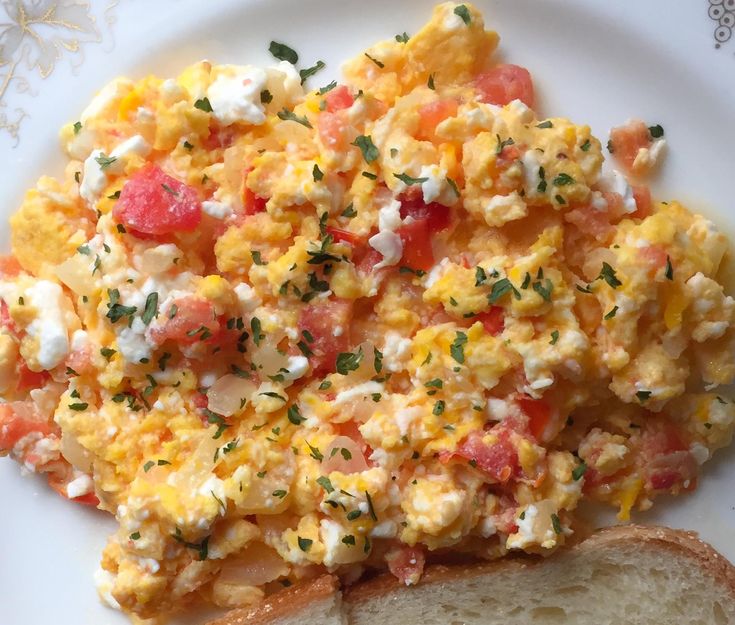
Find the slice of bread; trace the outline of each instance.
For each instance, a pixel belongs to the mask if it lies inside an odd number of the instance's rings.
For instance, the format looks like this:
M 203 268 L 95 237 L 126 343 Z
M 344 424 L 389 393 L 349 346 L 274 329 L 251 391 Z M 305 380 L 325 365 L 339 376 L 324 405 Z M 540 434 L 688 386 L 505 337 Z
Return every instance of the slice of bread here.
M 348 588 L 341 602 L 334 579 L 329 577 L 273 595 L 261 606 L 248 610 L 237 610 L 212 625 L 288 625 L 296 624 L 353 625 L 676 625 L 735 625 L 735 567 L 692 533 L 662 528 L 634 526 L 620 526 L 599 531 L 587 539 L 548 558 L 516 557 L 481 564 L 428 567 L 420 583 L 414 587 L 403 586 L 393 576 L 386 574 Z
M 310 582 L 294 586 L 272 595 L 258 605 L 252 607 L 236 609 L 207 625 L 347 625 L 346 615 L 343 609 L 337 578 L 329 575 L 325 575 Z

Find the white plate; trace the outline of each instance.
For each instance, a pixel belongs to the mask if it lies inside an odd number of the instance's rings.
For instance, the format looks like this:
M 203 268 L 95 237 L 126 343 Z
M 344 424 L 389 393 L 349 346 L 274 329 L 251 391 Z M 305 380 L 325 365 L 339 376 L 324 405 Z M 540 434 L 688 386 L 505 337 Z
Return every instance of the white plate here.
M 324 58 L 329 68 L 316 78 L 319 85 L 338 76 L 339 63 L 379 39 L 416 30 L 429 16 L 432 0 L 209 0 L 123 0 L 64 0 L 5 0 L 0 7 L 0 151 L 6 172 L 0 181 L 2 223 L 17 208 L 23 193 L 41 173 L 58 173 L 63 165 L 55 134 L 65 121 L 74 120 L 96 90 L 115 75 L 175 74 L 184 66 L 203 57 L 221 62 L 268 63 L 267 45 L 272 37 L 289 43 L 299 51 L 305 63 Z M 586 0 L 477 0 L 489 25 L 501 32 L 501 56 L 531 69 L 537 86 L 541 112 L 589 123 L 597 136 L 605 137 L 609 127 L 634 115 L 664 126 L 670 147 L 662 173 L 653 186 L 658 198 L 680 198 L 721 225 L 730 235 L 735 234 L 733 203 L 735 127 L 735 37 L 725 42 L 735 21 L 735 0 L 672 2 L 665 0 L 593 2 Z M 123 625 L 128 619 L 99 605 L 92 581 L 102 547 L 114 524 L 105 515 L 67 504 L 34 477 L 21 477 L 16 464 L 0 459 L 0 587 L 2 594 L 0 621 L 4 625 Z M 697 493 L 658 503 L 653 512 L 634 519 L 694 529 L 730 558 L 735 560 L 735 453 L 724 451 L 705 468 Z M 40 36 L 37 40 L 2 13 L 22 6 L 56 7 L 57 20 L 26 25 Z M 11 126 L 22 112 L 26 114 L 16 129 Z M 7 241 L 7 227 L 0 229 L 3 246 Z M 75 23 L 81 30 L 64 27 Z

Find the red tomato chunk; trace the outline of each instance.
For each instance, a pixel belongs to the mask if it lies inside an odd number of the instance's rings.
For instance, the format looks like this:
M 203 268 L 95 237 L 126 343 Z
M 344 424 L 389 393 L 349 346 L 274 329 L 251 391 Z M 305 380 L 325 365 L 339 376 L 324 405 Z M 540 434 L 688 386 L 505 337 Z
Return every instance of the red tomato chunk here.
M 525 68 L 515 65 L 507 64 L 497 66 L 489 71 L 478 75 L 475 81 L 475 86 L 480 93 L 483 102 L 499 105 L 505 105 L 516 99 L 520 100 L 529 107 L 534 107 L 534 88 L 530 73 Z
M 202 215 L 200 199 L 195 189 L 163 172 L 160 168 L 154 165 L 149 165 L 131 176 L 127 183 L 122 187 L 120 198 L 114 209 L 114 217 L 132 231 L 150 235 L 159 235 L 195 230 L 200 223 Z

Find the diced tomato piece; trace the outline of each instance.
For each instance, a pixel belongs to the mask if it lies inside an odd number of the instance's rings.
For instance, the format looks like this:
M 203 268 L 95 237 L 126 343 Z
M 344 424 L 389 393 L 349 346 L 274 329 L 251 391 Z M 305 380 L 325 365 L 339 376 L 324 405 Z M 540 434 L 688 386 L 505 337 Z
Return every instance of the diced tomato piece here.
M 4 328 L 12 335 L 18 338 L 19 336 L 18 328 L 14 321 L 10 315 L 8 306 L 4 300 L 0 300 L 0 327 Z
M 481 312 L 471 319 L 473 321 L 480 321 L 483 325 L 486 331 L 493 336 L 499 335 L 504 329 L 504 311 L 502 307 L 493 306 L 487 311 Z
M 402 584 L 409 585 L 417 584 L 422 576 L 425 564 L 425 555 L 423 550 L 418 546 L 411 547 L 407 546 L 402 546 L 391 549 L 386 555 L 385 559 L 390 571 Z
M 571 210 L 565 214 L 564 220 L 576 226 L 583 233 L 601 242 L 605 242 L 611 236 L 613 229 L 609 221 L 608 215 L 603 211 L 598 211 L 593 208 L 585 206 Z
M 416 220 L 427 220 L 429 229 L 433 233 L 446 229 L 450 224 L 450 208 L 439 203 L 435 202 L 427 204 L 423 201 L 423 197 L 420 189 L 416 187 L 412 187 L 397 198 L 401 203 L 400 214 L 402 219 L 406 219 L 409 216 Z
M 361 253 L 355 255 L 354 261 L 358 272 L 362 275 L 366 275 L 372 272 L 375 265 L 381 262 L 383 257 L 378 251 L 366 246 L 358 251 Z
M 326 103 L 326 110 L 331 113 L 344 109 L 350 108 L 354 102 L 354 98 L 346 85 L 339 85 L 327 93 L 325 97 Z
M 120 198 L 116 204 L 114 211 L 115 218 L 128 228 L 136 232 L 149 235 L 158 235 L 195 230 L 200 223 L 202 215 L 201 204 L 196 190 L 163 172 L 160 168 L 154 165 L 148 165 L 132 175 L 122 188 Z
M 308 358 L 315 374 L 325 374 L 335 371 L 336 359 L 339 353 L 347 352 L 349 348 L 349 334 L 352 311 L 352 302 L 344 300 L 331 300 L 324 302 L 305 306 L 301 311 L 298 322 L 298 326 L 301 333 L 308 332 L 314 340 L 310 343 L 307 338 L 303 339 L 312 353 Z
M 355 233 L 335 227 L 327 226 L 325 231 L 332 236 L 335 242 L 344 242 L 354 247 L 355 246 L 362 242 L 362 238 Z
M 648 267 L 654 271 L 656 271 L 666 266 L 668 256 L 666 248 L 661 245 L 651 245 L 639 249 L 638 254 Z
M 633 193 L 637 208 L 632 216 L 637 218 L 644 219 L 653 214 L 652 205 L 652 198 L 650 190 L 647 186 L 638 185 L 632 187 Z
M 542 439 L 545 430 L 551 419 L 551 406 L 543 399 L 539 400 L 524 396 L 520 396 L 517 400 L 518 405 L 528 418 L 528 429 L 537 441 Z
M 675 486 L 680 484 L 685 487 L 692 487 L 697 477 L 698 467 L 696 460 L 689 450 L 682 450 L 659 456 L 649 462 L 646 467 L 647 482 L 653 490 L 668 490 Z
M 330 149 L 337 151 L 344 150 L 347 146 L 347 138 L 346 136 L 347 122 L 343 116 L 338 112 L 332 113 L 324 111 L 319 115 L 317 123 L 320 138 L 324 146 Z
M 478 75 L 475 81 L 475 87 L 480 93 L 481 101 L 498 105 L 505 105 L 516 99 L 520 100 L 529 107 L 534 107 L 534 89 L 531 74 L 524 68 L 516 65 L 506 64 L 499 65 L 487 72 Z
M 18 382 L 16 387 L 18 391 L 27 391 L 33 389 L 41 388 L 50 378 L 50 374 L 46 371 L 34 372 L 29 369 L 25 361 L 22 358 L 18 366 Z
M 505 145 L 502 149 L 500 154 L 496 158 L 496 169 L 501 172 L 504 171 L 521 158 L 521 149 L 516 145 Z
M 625 170 L 630 171 L 637 156 L 640 149 L 651 147 L 652 140 L 648 128 L 644 122 L 640 120 L 633 120 L 623 126 L 619 126 L 611 129 L 610 134 L 610 145 L 612 153 Z
M 12 402 L 0 404 L 0 450 L 9 451 L 22 437 L 35 432 L 47 437 L 54 430 L 47 420 L 38 415 L 30 402 Z
M 220 325 L 217 319 L 213 304 L 207 300 L 196 296 L 189 296 L 175 300 L 170 308 L 161 312 L 166 320 L 162 327 L 153 329 L 151 333 L 153 339 L 159 344 L 167 340 L 171 340 L 185 344 L 192 344 L 202 340 L 206 341 L 217 335 L 220 330 Z M 170 317 L 173 312 L 173 306 L 176 307 L 174 316 Z
M 210 121 L 209 134 L 203 141 L 202 144 L 208 151 L 229 147 L 232 143 L 236 135 L 236 129 L 230 126 L 226 127 L 220 126 L 215 120 Z
M 417 139 L 428 140 L 433 140 L 437 125 L 446 119 L 456 116 L 458 108 L 458 102 L 454 99 L 440 99 L 428 103 L 421 106 L 418 111 L 419 117 L 419 127 L 417 135 Z
M 431 233 L 428 219 L 419 219 L 401 226 L 397 231 L 403 244 L 403 254 L 401 264 L 409 267 L 414 270 L 419 270 L 428 271 L 434 266 L 434 258 L 431 237 Z
M 519 467 L 519 461 L 517 452 L 510 439 L 509 431 L 501 425 L 493 428 L 490 432 L 496 435 L 496 442 L 489 445 L 483 441 L 484 432 L 473 432 L 460 444 L 454 455 L 458 455 L 474 463 L 476 467 L 484 471 L 494 482 L 505 483 L 518 473 Z
M 256 196 L 246 185 L 244 192 L 244 213 L 247 215 L 251 215 L 267 211 L 266 210 L 267 199 Z
M 0 276 L 8 278 L 17 276 L 22 270 L 22 268 L 18 260 L 13 255 L 2 255 L 0 258 Z

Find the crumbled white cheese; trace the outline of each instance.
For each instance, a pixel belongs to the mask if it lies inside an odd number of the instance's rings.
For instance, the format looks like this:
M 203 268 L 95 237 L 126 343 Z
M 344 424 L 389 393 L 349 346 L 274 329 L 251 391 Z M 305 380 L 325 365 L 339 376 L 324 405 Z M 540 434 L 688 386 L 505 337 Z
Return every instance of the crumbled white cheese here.
M 525 182 L 527 189 L 527 194 L 536 195 L 540 193 L 538 188 L 541 181 L 540 172 L 540 162 L 534 150 L 527 150 L 522 157 L 522 162 Z
M 151 346 L 146 340 L 145 335 L 146 327 L 140 317 L 135 317 L 130 327 L 126 327 L 120 330 L 117 339 L 118 350 L 125 360 L 132 363 L 137 363 L 144 359 L 150 359 L 152 352 Z
M 220 219 L 224 219 L 233 213 L 232 207 L 222 202 L 208 200 L 203 202 L 202 203 L 202 211 L 213 218 Z
M 261 305 L 262 301 L 253 288 L 246 283 L 242 282 L 234 287 L 234 291 L 240 302 L 244 311 L 251 312 Z
M 85 495 L 94 491 L 94 483 L 91 477 L 86 474 L 82 474 L 77 477 L 68 483 L 66 488 L 67 492 L 67 496 L 71 499 Z
M 403 369 L 406 362 L 411 356 L 412 350 L 412 341 L 410 338 L 402 337 L 398 332 L 390 331 L 385 334 L 385 340 L 382 349 L 383 359 L 383 363 L 387 371 L 392 372 L 397 372 Z
M 99 595 L 102 601 L 108 606 L 113 609 L 120 610 L 121 606 L 113 596 L 111 591 L 115 584 L 116 576 L 112 573 L 104 569 L 98 568 L 94 575 L 95 584 Z
M 260 98 L 260 93 L 266 87 L 267 76 L 264 70 L 250 66 L 239 67 L 235 66 L 226 66 L 223 71 L 209 87 L 207 93 L 214 117 L 222 124 L 226 126 L 238 122 L 242 122 L 258 125 L 264 123 L 266 118 L 264 108 Z
M 391 232 L 396 230 L 401 226 L 402 222 L 400 214 L 401 203 L 395 199 L 391 199 L 389 203 L 379 209 L 378 219 L 379 229 L 380 232 L 391 231 Z
M 107 177 L 100 165 L 96 160 L 104 153 L 98 149 L 93 151 L 85 161 L 83 166 L 82 179 L 79 189 L 80 196 L 92 207 L 107 186 Z
M 43 369 L 53 369 L 68 355 L 70 347 L 67 327 L 62 304 L 64 297 L 62 289 L 58 284 L 44 280 L 40 280 L 26 290 L 27 303 L 34 307 L 38 312 L 38 316 L 27 326 L 27 331 L 30 336 L 38 340 L 38 350 L 37 359 Z
M 76 330 L 72 335 L 71 343 L 70 348 L 73 351 L 77 351 L 85 348 L 90 345 L 89 337 L 87 332 L 83 330 Z
M 291 381 L 301 378 L 306 374 L 309 368 L 309 362 L 306 357 L 298 355 L 299 356 L 289 356 L 287 364 L 285 368 L 288 369 L 288 373 L 283 372 L 284 379 Z
M 422 166 L 418 177 L 427 179 L 421 185 L 423 199 L 426 204 L 433 202 L 441 197 L 449 186 L 446 179 L 446 172 L 435 165 Z
M 636 211 L 637 207 L 632 188 L 623 174 L 616 170 L 613 170 L 600 177 L 600 187 L 604 190 L 619 194 L 623 199 L 623 205 L 625 212 L 629 214 Z
M 110 169 L 116 173 L 122 173 L 124 166 L 124 162 L 125 158 L 131 155 L 137 155 L 145 158 L 151 151 L 151 145 L 140 135 L 134 135 L 121 143 L 114 148 L 109 156 L 117 160 L 110 165 Z
M 389 266 L 395 265 L 400 261 L 403 251 L 403 246 L 401 238 L 393 232 L 385 231 L 373 235 L 369 240 L 369 245 L 383 256 L 383 260 L 376 264 L 373 269 L 377 270 Z

